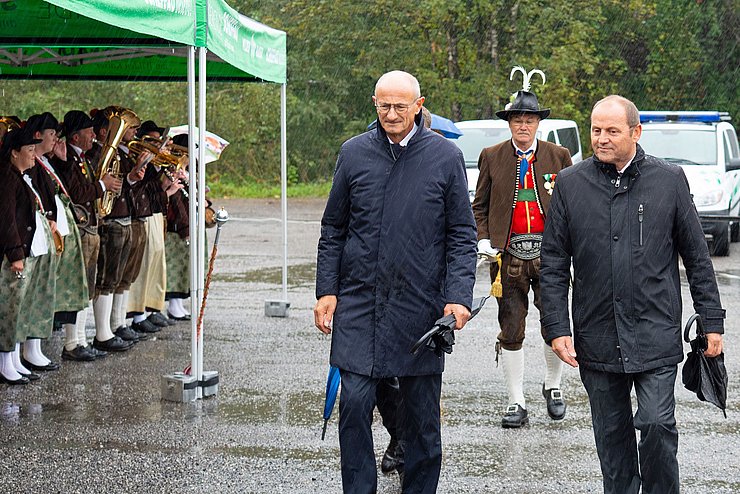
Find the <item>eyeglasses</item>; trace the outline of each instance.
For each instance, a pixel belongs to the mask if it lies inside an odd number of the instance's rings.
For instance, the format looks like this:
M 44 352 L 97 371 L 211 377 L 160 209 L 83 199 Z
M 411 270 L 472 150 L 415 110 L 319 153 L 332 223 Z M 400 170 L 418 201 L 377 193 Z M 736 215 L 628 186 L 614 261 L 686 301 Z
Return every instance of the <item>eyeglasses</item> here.
M 389 113 L 391 109 L 394 109 L 397 114 L 404 114 L 418 101 L 418 97 L 414 102 L 407 104 L 401 103 L 393 104 L 378 102 L 374 105 L 379 113 L 384 114 Z

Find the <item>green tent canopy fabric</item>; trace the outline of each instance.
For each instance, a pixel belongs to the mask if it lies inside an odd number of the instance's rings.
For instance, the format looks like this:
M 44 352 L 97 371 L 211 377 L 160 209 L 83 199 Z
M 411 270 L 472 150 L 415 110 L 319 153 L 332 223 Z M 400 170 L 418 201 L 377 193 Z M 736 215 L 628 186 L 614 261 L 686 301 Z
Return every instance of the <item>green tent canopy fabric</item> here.
M 209 80 L 260 80 L 282 83 L 286 82 L 286 33 L 263 25 L 236 12 L 222 0 L 25 0 L 0 3 L 0 78 L 48 79 L 145 80 L 186 80 L 187 46 L 206 47 L 209 52 L 206 72 Z

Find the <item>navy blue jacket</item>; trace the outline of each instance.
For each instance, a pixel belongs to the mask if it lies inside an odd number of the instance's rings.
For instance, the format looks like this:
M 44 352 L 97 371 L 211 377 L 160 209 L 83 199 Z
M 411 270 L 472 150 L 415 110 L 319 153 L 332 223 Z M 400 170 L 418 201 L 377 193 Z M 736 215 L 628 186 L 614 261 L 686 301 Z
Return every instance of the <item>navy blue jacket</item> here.
M 573 313 L 574 343 L 579 365 L 593 370 L 633 373 L 679 363 L 683 358 L 681 327 L 682 308 L 678 256 L 683 260 L 695 309 L 702 317 L 707 331 L 722 333 L 724 316 L 713 268 L 702 229 L 683 170 L 647 154 L 637 145 L 637 154 L 619 181 L 614 165 L 603 163 L 592 157 L 559 173 L 550 206 L 541 251 L 541 321 L 546 341 L 571 334 L 568 301 L 571 258 L 573 263 Z
M 409 351 L 414 342 L 430 329 L 448 302 L 471 307 L 476 265 L 476 228 L 469 200 L 464 161 L 461 151 L 451 142 L 421 125 L 396 162 L 384 130 L 379 127 L 344 142 L 339 155 L 332 187 L 323 217 L 318 249 L 316 297 L 331 294 L 339 298 L 333 324 L 331 364 L 345 370 L 372 377 L 384 377 L 440 374 L 444 368 L 444 359 L 425 349 L 414 356 Z

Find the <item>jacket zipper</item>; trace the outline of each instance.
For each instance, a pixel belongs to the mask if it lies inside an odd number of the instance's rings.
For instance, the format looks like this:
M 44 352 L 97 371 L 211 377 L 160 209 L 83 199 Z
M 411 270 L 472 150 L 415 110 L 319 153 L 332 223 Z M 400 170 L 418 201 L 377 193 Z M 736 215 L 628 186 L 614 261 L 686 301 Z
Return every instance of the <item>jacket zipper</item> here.
M 644 209 L 643 204 L 640 204 L 638 208 L 638 212 L 639 232 L 639 238 L 640 246 L 643 246 L 643 219 Z

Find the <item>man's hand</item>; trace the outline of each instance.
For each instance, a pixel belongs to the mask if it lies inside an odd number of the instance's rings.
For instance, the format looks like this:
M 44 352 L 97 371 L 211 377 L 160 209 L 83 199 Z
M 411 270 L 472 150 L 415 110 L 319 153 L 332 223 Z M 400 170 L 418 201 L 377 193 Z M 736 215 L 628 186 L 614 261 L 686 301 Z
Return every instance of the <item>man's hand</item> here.
M 184 185 L 179 182 L 170 182 L 170 183 L 165 190 L 167 197 L 171 197 L 173 195 L 178 191 L 184 188 Z
M 67 150 L 65 140 L 57 139 L 54 145 L 53 150 L 53 154 L 58 158 L 63 161 L 67 161 Z
M 334 295 L 324 295 L 317 302 L 314 309 L 315 326 L 324 334 L 330 334 L 332 329 L 332 323 L 333 317 L 337 304 L 337 297 Z
M 704 355 L 707 357 L 715 357 L 722 353 L 723 349 L 723 338 L 722 334 L 716 333 L 706 333 L 707 341 L 707 350 L 705 350 Z
M 118 178 L 108 173 L 106 173 L 101 179 L 106 189 L 111 191 L 115 193 L 120 193 L 122 186 L 122 181 Z
M 17 260 L 15 261 L 14 261 L 10 264 L 10 268 L 11 272 L 16 273 L 22 273 L 24 269 L 24 264 L 23 260 Z
M 478 241 L 477 250 L 478 254 L 487 256 L 491 257 L 495 257 L 499 251 L 495 248 L 493 248 L 491 244 L 490 239 L 482 239 Z
M 129 182 L 137 182 L 142 181 L 144 177 L 146 172 L 146 166 L 137 167 L 138 167 L 131 171 L 128 175 Z
M 470 318 L 471 313 L 466 307 L 460 304 L 447 304 L 444 308 L 443 315 L 446 316 L 450 314 L 454 314 L 456 322 L 455 330 L 459 330 L 462 329 Z
M 552 349 L 561 360 L 572 367 L 578 367 L 578 363 L 576 359 L 577 355 L 573 346 L 572 338 L 569 336 L 562 336 L 552 340 L 551 345 Z

